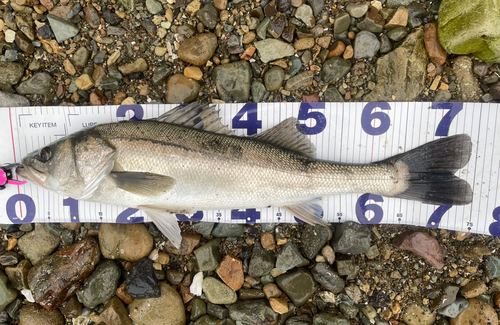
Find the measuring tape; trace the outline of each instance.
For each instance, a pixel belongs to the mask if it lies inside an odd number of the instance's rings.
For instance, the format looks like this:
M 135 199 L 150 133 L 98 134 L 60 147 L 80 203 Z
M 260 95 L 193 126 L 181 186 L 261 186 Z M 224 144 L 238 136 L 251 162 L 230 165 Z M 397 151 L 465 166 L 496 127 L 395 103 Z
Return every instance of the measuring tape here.
M 456 175 L 470 183 L 474 193 L 472 204 L 464 206 L 437 206 L 365 193 L 334 196 L 323 198 L 323 219 L 333 223 L 339 223 L 351 220 L 365 224 L 407 224 L 500 236 L 500 200 L 499 181 L 500 159 L 500 133 L 496 132 L 500 123 L 500 104 L 482 103 L 277 103 L 217 104 L 222 121 L 240 135 L 250 135 L 267 130 L 292 115 L 300 121 L 300 127 L 317 149 L 317 158 L 345 163 L 368 163 L 385 159 L 441 137 L 465 133 L 470 135 L 473 143 L 472 156 L 468 165 L 458 171 Z M 151 119 L 158 116 L 177 105 L 150 104 L 126 106 L 49 107 L 0 108 L 0 133 L 4 140 L 0 145 L 0 153 L 3 161 L 18 163 L 26 154 L 43 147 L 59 138 L 96 124 L 129 120 Z M 55 222 L 91 222 L 132 223 L 149 221 L 147 216 L 137 209 L 85 202 L 61 196 L 30 183 L 21 186 L 13 178 L 0 194 L 0 212 L 0 223 Z M 290 214 L 277 207 L 262 209 L 199 211 L 191 215 L 177 214 L 179 221 L 199 221 L 233 223 L 252 223 L 301 222 Z

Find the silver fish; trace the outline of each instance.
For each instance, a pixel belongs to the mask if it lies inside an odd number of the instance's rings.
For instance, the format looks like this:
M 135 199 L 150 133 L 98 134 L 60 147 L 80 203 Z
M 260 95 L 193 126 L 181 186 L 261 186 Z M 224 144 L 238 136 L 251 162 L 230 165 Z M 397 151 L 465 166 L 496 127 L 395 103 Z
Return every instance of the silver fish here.
M 239 137 L 221 123 L 217 112 L 207 104 L 194 103 L 183 107 L 177 107 L 156 119 L 102 124 L 70 135 L 26 156 L 17 171 L 20 176 L 45 188 L 76 199 L 142 209 L 175 246 L 180 246 L 181 236 L 175 213 L 192 213 L 199 210 L 215 210 L 248 208 L 281 207 L 307 223 L 322 225 L 320 197 L 346 193 L 370 193 L 443 205 L 464 205 L 472 202 L 472 191 L 470 185 L 452 174 L 468 163 L 471 153 L 471 141 L 469 135 L 456 135 L 430 142 L 405 153 L 371 164 L 345 164 L 314 159 L 315 150 L 305 135 L 298 131 L 296 118 L 290 118 L 268 130 L 250 137 Z

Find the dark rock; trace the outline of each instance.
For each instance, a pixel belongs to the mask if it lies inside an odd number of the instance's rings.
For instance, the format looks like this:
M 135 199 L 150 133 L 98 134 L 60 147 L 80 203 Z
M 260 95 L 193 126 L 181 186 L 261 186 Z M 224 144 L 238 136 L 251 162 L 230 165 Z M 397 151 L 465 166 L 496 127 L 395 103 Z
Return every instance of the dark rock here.
M 324 62 L 321 72 L 321 78 L 324 82 L 329 83 L 334 83 L 345 76 L 350 71 L 351 67 L 351 62 L 340 57 L 334 57 Z
M 117 25 L 123 20 L 115 13 L 114 9 L 110 9 L 112 10 L 104 10 L 103 13 L 103 18 L 105 21 L 106 22 L 111 25 Z
M 334 235 L 331 241 L 331 245 L 336 253 L 346 254 L 350 255 L 354 255 L 363 254 L 367 252 L 370 246 L 371 234 L 369 229 L 364 225 L 360 224 L 350 221 L 343 223 L 340 227 L 336 227 Z
M 144 258 L 133 265 L 131 269 L 127 271 L 126 282 L 126 288 L 131 297 L 135 299 L 158 298 L 161 294 L 159 284 L 157 279 L 154 273 L 153 263 L 149 258 Z
M 364 19 L 357 23 L 356 26 L 361 30 L 365 30 L 374 33 L 381 33 L 385 24 L 385 21 L 383 17 L 379 14 L 377 9 L 370 5 Z
M 337 88 L 332 85 L 330 85 L 324 93 L 324 101 L 327 102 L 343 102 L 344 100 L 343 96 L 340 93 Z
M 18 292 L 9 285 L 9 283 L 7 275 L 1 270 L 0 271 L 0 311 L 3 311 L 9 304 L 15 300 L 18 294 Z
M 172 71 L 169 67 L 161 66 L 155 68 L 152 79 L 153 84 L 157 86 L 162 84 L 167 78 L 171 73 Z
M 407 36 L 408 33 L 406 27 L 396 27 L 388 32 L 386 35 L 388 38 L 396 42 L 397 42 L 403 39 Z
M 388 305 L 391 301 L 390 297 L 383 291 L 375 291 L 370 297 L 370 302 L 374 308 L 383 308 L 388 306 Z
M 0 74 L 0 89 L 6 91 L 13 91 L 12 86 L 16 85 L 23 76 L 25 71 L 24 67 L 21 63 L 5 62 L 0 62 L 0 71 L 3 71 Z M 9 105 L 1 105 L 4 107 L 9 107 Z
M 249 276 L 258 277 L 263 276 L 267 274 L 274 268 L 275 262 L 275 257 L 272 252 L 265 249 L 257 242 L 254 246 L 252 253 L 252 258 L 251 256 L 248 272 Z
M 43 39 L 50 39 L 55 37 L 53 32 L 50 26 L 48 25 L 44 25 L 37 30 L 37 34 Z
M 238 237 L 243 235 L 244 233 L 244 226 L 241 224 L 235 224 L 217 223 L 213 229 L 211 233 L 212 236 L 217 237 Z
M 291 0 L 277 0 L 276 2 L 277 10 L 280 12 L 284 13 L 290 10 L 292 6 L 291 5 Z
M 313 10 L 314 16 L 318 16 L 324 8 L 325 6 L 325 0 L 307 0 L 307 2 Z
M 93 308 L 98 305 L 105 302 L 115 295 L 116 290 L 118 286 L 118 282 L 121 275 L 121 271 L 117 265 L 111 260 L 105 260 L 100 262 L 96 269 L 89 277 L 85 279 L 83 284 L 77 291 L 77 295 L 79 299 L 86 307 Z M 127 290 L 129 288 L 127 282 Z
M 332 234 L 329 228 L 320 225 L 316 226 L 306 224 L 301 233 L 301 249 L 305 256 L 307 258 L 311 260 L 315 258 L 326 244 L 328 240 Z
M 5 268 L 5 271 L 9 279 L 11 284 L 15 289 L 19 291 L 23 289 L 29 289 L 28 280 L 28 274 L 32 266 L 30 262 L 26 259 L 20 262 L 15 266 L 10 266 Z
M 245 61 L 238 61 L 232 63 L 222 64 L 213 69 L 213 78 L 220 98 L 226 102 L 247 102 L 250 94 L 251 72 L 249 63 Z
M 45 72 L 41 72 L 35 74 L 30 78 L 19 85 L 15 90 L 20 94 L 36 94 L 43 95 L 50 91 L 54 82 L 50 74 Z
M 220 239 L 215 239 L 211 241 L 193 251 L 195 255 L 199 270 L 203 272 L 208 271 L 214 271 L 219 264 L 221 260 L 221 256 L 219 250 Z
M 66 17 L 69 21 L 70 20 L 77 15 L 78 15 L 82 8 L 81 4 L 78 1 L 70 10 L 67 14 Z
M 60 306 L 60 310 L 64 317 L 71 318 L 75 318 L 81 315 L 82 313 L 82 309 L 83 309 L 81 304 L 78 300 L 76 296 L 72 296 L 69 300 L 65 301 L 61 307 Z
M 312 295 L 317 289 L 317 284 L 310 272 L 302 268 L 296 270 L 279 276 L 276 280 L 276 282 L 280 289 L 286 293 L 286 294 L 292 301 L 296 306 L 300 306 L 304 304 Z
M 53 32 L 58 42 L 60 43 L 77 35 L 79 31 L 79 28 L 70 22 L 52 14 L 48 14 L 47 17 Z
M 313 276 L 315 280 L 321 284 L 328 290 L 336 294 L 342 291 L 345 285 L 343 280 L 325 263 L 317 263 L 311 270 Z
M 43 259 L 39 264 L 35 266 L 29 271 L 28 278 L 29 286 L 37 303 L 47 309 L 55 309 L 75 293 L 77 289 L 87 277 L 91 274 L 100 258 L 100 251 L 97 241 L 91 237 L 87 238 L 54 254 Z
M 29 55 L 30 55 L 34 53 L 34 46 L 31 41 L 22 31 L 18 30 L 15 35 L 15 41 L 17 46 L 24 52 Z
M 348 325 L 351 323 L 343 317 L 344 316 L 338 314 L 336 315 L 329 313 L 321 313 L 314 316 L 314 325 Z
M 278 318 L 278 314 L 273 311 L 266 300 L 263 299 L 261 300 L 239 301 L 229 306 L 229 315 L 231 319 L 239 324 L 244 325 L 253 325 L 257 324 L 262 325 L 269 325 L 276 324 Z
M 295 267 L 300 266 L 304 266 L 309 264 L 309 261 L 302 256 L 298 250 L 291 241 L 289 241 L 283 245 L 280 250 L 277 257 L 276 262 L 276 268 L 280 270 L 285 272 Z
M 201 9 L 196 14 L 198 18 L 203 24 L 205 26 L 210 29 L 214 29 L 217 23 L 218 14 L 217 10 L 213 4 L 209 3 L 210 4 L 207 4 Z

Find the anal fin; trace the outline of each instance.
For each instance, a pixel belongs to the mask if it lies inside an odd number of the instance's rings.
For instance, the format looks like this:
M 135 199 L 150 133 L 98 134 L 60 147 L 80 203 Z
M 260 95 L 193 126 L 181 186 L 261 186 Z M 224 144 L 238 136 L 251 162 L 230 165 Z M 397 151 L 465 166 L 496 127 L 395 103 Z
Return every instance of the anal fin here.
M 152 197 L 158 196 L 170 191 L 175 184 L 175 179 L 168 176 L 150 173 L 138 172 L 132 172 L 112 171 L 111 176 L 117 187 L 134 194 L 143 196 Z
M 328 223 L 322 219 L 323 210 L 321 206 L 321 199 L 319 198 L 313 200 L 294 205 L 280 207 L 292 214 L 306 223 L 313 225 L 325 225 Z
M 176 248 L 180 247 L 182 240 L 180 228 L 175 214 L 167 212 L 166 210 L 158 207 L 150 206 L 139 206 L 138 208 L 144 211 L 148 216 L 154 223 L 158 228 L 172 243 Z

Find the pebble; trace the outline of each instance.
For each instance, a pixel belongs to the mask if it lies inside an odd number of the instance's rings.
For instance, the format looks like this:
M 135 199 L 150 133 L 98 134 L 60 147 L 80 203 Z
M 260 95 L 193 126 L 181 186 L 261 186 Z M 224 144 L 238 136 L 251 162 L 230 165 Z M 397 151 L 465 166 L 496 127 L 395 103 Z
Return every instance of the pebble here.
M 9 30 L 5 31 L 5 41 L 8 43 L 14 43 L 16 36 L 16 32 L 14 30 L 8 29 Z
M 89 4 L 83 8 L 83 10 L 85 17 L 86 22 L 88 23 L 90 27 L 95 29 L 99 28 L 100 22 L 100 16 L 96 9 L 91 5 Z
M 262 247 L 268 250 L 272 250 L 276 249 L 276 243 L 273 234 L 270 232 L 262 232 L 261 235 L 260 240 Z
M 436 102 L 449 102 L 452 96 L 449 90 L 444 90 L 441 89 L 437 90 L 434 100 Z
M 218 223 L 217 223 L 213 229 L 211 235 L 214 237 L 238 237 L 243 235 L 244 233 L 244 226 L 241 224 Z M 231 69 L 231 67 L 228 68 Z
M 212 231 L 215 224 L 216 223 L 208 222 L 201 222 L 193 224 L 193 229 L 198 233 L 206 237 L 210 236 L 211 232 Z
M 225 10 L 227 8 L 228 0 L 214 0 L 214 4 L 217 9 L 221 10 Z
M 211 33 L 204 33 L 202 34 L 198 34 L 194 36 L 183 41 L 180 46 L 178 51 L 178 55 L 180 59 L 194 65 L 199 66 L 205 65 L 209 59 L 213 56 L 218 45 L 218 40 L 216 35 Z
M 446 61 L 447 55 L 446 51 L 444 50 L 439 41 L 438 34 L 438 26 L 436 22 L 432 22 L 425 25 L 424 30 L 424 42 L 427 53 L 431 61 L 435 66 L 439 66 L 443 65 Z
M 336 227 L 333 237 L 331 241 L 331 246 L 333 247 L 334 251 L 342 254 L 353 255 L 357 255 L 366 253 L 370 247 L 371 233 L 367 226 L 350 221 L 343 223 L 340 227 Z M 333 58 L 329 60 L 337 59 Z
M 323 263 L 318 263 L 311 268 L 311 272 L 315 280 L 325 287 L 328 290 L 335 294 L 339 293 L 343 290 L 344 286 L 344 282 L 327 264 Z
M 20 95 L 13 94 L 0 91 L 0 107 L 21 107 L 26 106 L 24 107 L 30 106 L 29 100 L 24 97 Z
M 494 309 L 488 304 L 478 299 L 468 299 L 469 304 L 467 308 L 456 317 L 450 319 L 450 325 L 466 325 L 470 324 L 481 325 L 499 325 L 499 320 L 498 315 Z
M 486 276 L 491 279 L 494 279 L 500 277 L 500 258 L 495 256 L 487 256 L 485 262 L 485 266 Z
M 270 297 L 269 302 L 273 310 L 277 313 L 281 315 L 287 313 L 289 310 L 288 303 L 286 300 L 278 298 L 271 298 Z
M 221 256 L 219 250 L 220 239 L 214 239 L 202 246 L 193 251 L 195 255 L 199 271 L 203 272 L 208 271 L 214 271 L 218 266 L 221 260 Z
M 405 27 L 396 27 L 385 34 L 388 38 L 396 42 L 398 42 L 405 38 L 407 35 L 407 31 Z
M 275 324 L 278 320 L 278 315 L 269 305 L 267 301 L 262 299 L 257 300 L 237 301 L 237 302 L 229 306 L 229 315 L 232 320 L 238 324 L 242 324 L 246 325 L 248 324 L 271 325 Z
M 148 256 L 153 247 L 153 239 L 146 227 L 142 224 L 101 224 L 99 232 L 99 242 L 103 256 L 109 259 L 122 259 L 133 262 L 137 261 L 144 257 Z
M 144 258 L 137 262 L 127 271 L 126 280 L 126 288 L 128 293 L 132 298 L 137 299 L 157 298 L 160 297 L 160 289 L 157 278 L 156 278 L 153 267 L 153 263 L 150 259 Z
M 327 59 L 329 59 L 336 56 L 342 56 L 345 50 L 345 45 L 342 41 L 338 40 L 340 41 L 335 41 L 329 49 L 329 52 L 327 56 Z
M 297 9 L 295 13 L 295 17 L 301 20 L 308 28 L 312 28 L 315 24 L 315 20 L 312 9 L 309 5 L 303 4 Z
M 52 31 L 56 38 L 58 43 L 60 43 L 64 41 L 74 37 L 79 33 L 79 28 L 70 22 L 64 19 L 52 14 L 47 14 L 47 18 L 50 24 Z
M 439 309 L 447 306 L 455 302 L 456 300 L 456 296 L 460 288 L 459 286 L 453 285 L 448 283 L 448 284 L 443 285 L 443 287 L 441 291 L 440 289 L 439 296 L 434 299 L 431 303 L 431 306 L 430 306 L 432 310 L 437 309 Z
M 334 83 L 345 76 L 350 71 L 351 67 L 351 62 L 340 57 L 332 57 L 325 62 L 321 70 L 321 74 L 320 75 L 322 80 L 327 83 Z
M 62 305 L 74 292 L 93 271 L 101 255 L 97 241 L 93 237 L 89 237 L 73 245 L 69 246 L 42 260 L 39 264 L 34 266 L 29 272 L 28 277 L 29 286 L 37 303 L 48 309 L 54 309 Z
M 251 87 L 252 100 L 254 103 L 258 103 L 261 102 L 267 91 L 266 88 L 261 82 L 257 81 L 253 81 Z
M 250 260 L 248 272 L 249 276 L 259 277 L 263 276 L 267 274 L 274 268 L 275 264 L 275 257 L 273 253 L 265 249 L 257 242 L 254 246 L 252 253 L 252 256 Z
M 26 259 L 21 261 L 15 266 L 9 266 L 5 268 L 5 272 L 8 277 L 11 284 L 13 288 L 19 291 L 23 289 L 29 289 L 28 277 L 28 273 L 32 266 L 32 264 Z
M 314 72 L 309 70 L 298 74 L 295 76 L 287 80 L 285 87 L 288 90 L 296 90 L 302 87 L 307 87 L 313 84 Z
M 345 12 L 340 12 L 335 15 L 334 27 L 333 30 L 334 31 L 334 35 L 339 35 L 347 31 L 349 27 L 351 22 L 351 18 L 349 14 Z
M 216 7 L 210 3 L 208 3 L 201 9 L 196 14 L 198 18 L 203 24 L 206 27 L 210 29 L 214 29 L 216 27 L 217 23 L 218 13 Z
M 368 3 L 362 3 L 358 4 L 352 3 L 348 3 L 346 7 L 346 11 L 348 12 L 350 16 L 355 18 L 359 18 L 363 17 L 366 13 L 368 9 Z
M 435 321 L 436 317 L 436 313 L 429 311 L 414 303 L 408 306 L 402 314 L 402 320 L 408 325 L 433 325 Z
M 466 298 L 474 298 L 479 296 L 485 292 L 487 291 L 487 287 L 485 283 L 479 280 L 472 280 L 467 284 L 463 287 L 461 288 L 460 293 Z
M 264 78 L 264 83 L 268 91 L 276 91 L 280 89 L 282 85 L 282 83 L 285 77 L 285 73 L 283 69 L 282 68 L 277 66 L 273 66 L 265 73 Z M 274 243 L 274 238 L 273 240 L 273 245 Z
M 449 317 L 454 318 L 456 317 L 466 309 L 469 305 L 469 304 L 468 300 L 462 297 L 460 297 L 456 299 L 451 303 L 437 310 L 438 313 L 445 316 Z
M 113 297 L 118 286 L 118 282 L 121 274 L 119 267 L 111 260 L 105 260 L 100 262 L 96 268 L 88 278 L 86 278 L 82 286 L 77 291 L 78 300 L 83 303 L 86 307 L 93 308 L 99 304 L 106 302 L 112 297 Z
M 367 58 L 371 58 L 376 55 L 380 48 L 380 43 L 377 38 L 376 35 L 368 31 L 360 31 L 356 36 L 354 43 L 354 58 L 357 59 Z
M 183 233 L 182 235 L 182 239 L 181 244 L 179 248 L 177 248 L 169 241 L 165 243 L 165 249 L 168 253 L 176 255 L 189 255 L 199 243 L 201 238 L 201 236 L 197 234 L 191 234 Z
M 118 67 L 118 70 L 124 75 L 130 75 L 130 74 L 143 72 L 148 70 L 148 65 L 145 59 L 141 58 L 140 58 L 135 61 L 131 63 L 124 65 Z
M 357 28 L 363 31 L 368 31 L 374 33 L 382 33 L 385 23 L 385 19 L 381 16 L 376 8 L 372 6 L 369 6 L 364 18 L 360 21 L 356 23 Z
M 0 74 L 0 89 L 6 91 L 12 91 L 12 86 L 16 85 L 23 76 L 25 71 L 24 66 L 20 63 L 8 62 L 4 62 L 0 61 L 0 70 L 4 72 Z M 7 104 L 3 107 L 8 106 Z
M 27 94 L 34 94 L 43 95 L 50 91 L 54 82 L 52 78 L 49 73 L 44 72 L 40 72 L 35 74 L 27 80 L 22 82 L 16 89 L 17 93 L 22 95 Z
M 349 325 L 350 323 L 348 320 L 341 315 L 336 315 L 329 313 L 320 313 L 314 316 L 313 325 Z
M 159 13 L 163 10 L 161 3 L 155 0 L 146 0 L 146 7 L 149 12 L 154 15 L 155 15 Z
M 88 90 L 92 88 L 95 84 L 92 78 L 87 74 L 83 74 L 75 80 L 75 83 L 78 88 L 82 90 Z
M 108 325 L 133 325 L 132 320 L 128 316 L 128 312 L 126 308 L 118 297 L 113 297 L 109 300 L 108 300 L 104 306 L 104 311 L 100 315 L 104 321 Z
M 303 257 L 295 246 L 294 246 L 290 240 L 281 247 L 276 260 L 276 268 L 284 272 L 285 272 L 295 267 L 300 266 L 304 266 L 309 264 L 309 261 Z
M 245 61 L 235 61 L 237 62 L 228 63 L 220 65 L 214 68 L 212 75 L 216 86 L 217 92 L 222 100 L 228 103 L 235 102 L 239 103 L 248 101 L 250 94 L 252 75 L 251 69 L 249 63 Z
M 332 234 L 331 230 L 327 227 L 323 226 L 315 226 L 307 224 L 304 227 L 301 233 L 301 249 L 303 253 L 306 258 L 311 260 L 315 258 L 321 250 L 327 243 L 329 239 L 331 239 Z
M 189 66 L 184 69 L 184 76 L 187 76 L 185 77 L 193 79 L 195 80 L 199 80 L 203 79 L 203 73 L 200 69 L 199 67 L 193 66 Z
M 286 273 L 277 277 L 276 282 L 278 286 L 290 299 L 296 306 L 302 306 L 314 293 L 318 287 L 316 282 L 310 272 L 303 268 L 299 268 L 291 272 Z
M 22 251 L 24 256 L 34 265 L 38 264 L 43 258 L 51 253 L 58 247 L 59 243 L 59 237 L 49 232 L 43 224 L 38 224 L 33 232 L 30 232 L 26 234 L 18 240 L 18 248 Z
M 8 277 L 7 276 L 4 272 L 5 271 L 0 270 L 0 312 L 4 310 L 9 304 L 15 300 L 18 294 L 18 291 L 14 289 L 10 286 Z
M 206 306 L 205 302 L 201 299 L 196 298 L 196 299 L 193 300 L 191 304 L 192 308 L 191 311 L 191 315 L 190 320 L 194 321 L 198 319 L 202 316 L 206 314 Z
M 19 318 L 20 324 L 25 325 L 64 325 L 65 321 L 60 311 L 58 310 L 48 310 L 44 309 L 37 304 L 29 303 L 25 307 L 21 309 Z
M 234 304 L 237 300 L 237 296 L 235 291 L 221 281 L 215 278 L 211 277 L 206 277 L 203 281 L 203 291 L 209 301 L 214 304 Z
M 421 257 L 428 261 L 429 263 L 437 269 L 442 269 L 444 265 L 444 259 L 443 254 L 441 248 L 439 244 L 435 238 L 423 232 L 406 232 L 399 235 L 393 239 L 393 245 L 399 249 L 408 250 Z
M 301 38 L 294 42 L 294 48 L 298 51 L 313 48 L 315 44 L 315 42 L 314 38 Z
M 292 45 L 276 39 L 266 39 L 257 42 L 254 44 L 259 54 L 261 61 L 265 63 L 276 60 L 286 57 L 294 55 L 294 49 Z
M 208 314 L 222 320 L 226 319 L 229 315 L 229 310 L 226 308 L 225 307 L 210 303 L 207 303 L 206 306 L 207 314 Z
M 161 295 L 159 298 L 137 299 L 132 302 L 128 307 L 129 315 L 133 322 L 143 325 L 169 325 L 176 324 L 183 325 L 186 323 L 186 319 L 183 302 L 180 296 L 174 288 L 164 282 L 160 282 L 160 289 Z
M 244 276 L 243 265 L 242 261 L 238 258 L 227 254 L 218 267 L 216 271 L 221 280 L 234 291 L 238 291 L 242 287 L 244 283 Z
M 464 102 L 475 102 L 479 101 L 482 92 L 478 82 L 476 78 L 473 74 L 473 66 L 471 58 L 464 56 L 460 56 L 455 58 L 452 66 L 453 67 L 453 71 L 456 77 L 456 81 L 460 88 L 460 100 Z
M 404 27 L 407 25 L 408 17 L 408 9 L 407 9 L 403 7 L 399 7 L 394 14 L 385 25 L 384 27 L 389 30 L 393 29 L 397 27 Z
M 29 55 L 33 54 L 35 49 L 35 48 L 30 39 L 21 31 L 17 31 L 15 35 L 15 42 L 18 47 L 24 52 Z

